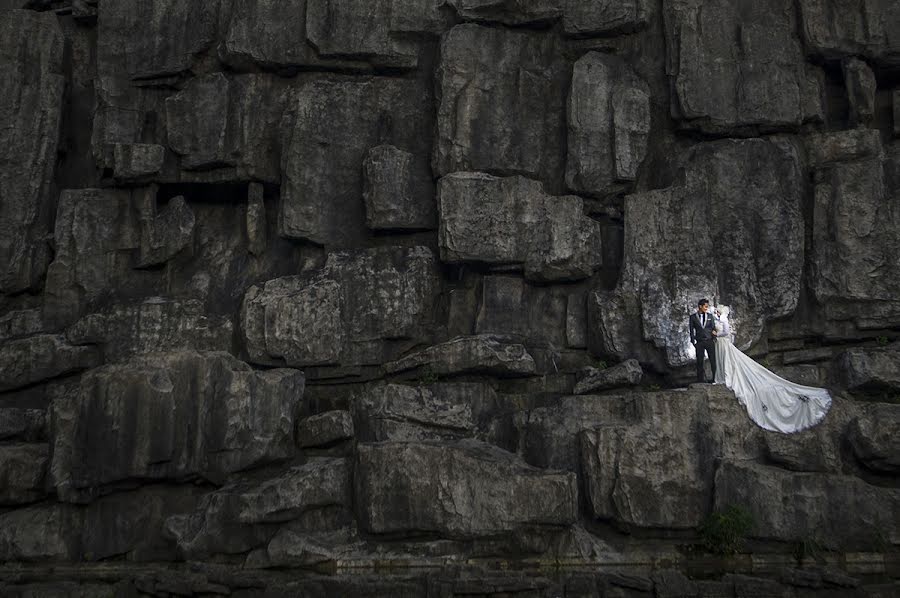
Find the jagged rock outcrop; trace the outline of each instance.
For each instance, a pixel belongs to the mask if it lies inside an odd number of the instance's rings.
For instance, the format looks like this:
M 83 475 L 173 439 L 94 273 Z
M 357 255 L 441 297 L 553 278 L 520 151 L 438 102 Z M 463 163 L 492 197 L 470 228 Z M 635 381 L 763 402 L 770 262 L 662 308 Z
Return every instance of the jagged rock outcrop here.
M 442 261 L 450 263 L 481 262 L 499 266 L 516 265 L 524 270 L 526 278 L 539 281 L 575 280 L 589 277 L 600 264 L 600 226 L 584 214 L 582 200 L 575 196 L 550 196 L 545 193 L 540 183 L 520 176 L 496 177 L 482 173 L 455 173 L 441 178 L 438 183 L 439 241 Z
M 356 490 L 358 503 L 364 505 L 360 514 L 363 527 L 371 533 L 434 532 L 446 537 L 469 538 L 509 533 L 522 526 L 565 526 L 575 522 L 577 507 L 577 486 L 574 474 L 530 467 L 510 454 L 484 443 L 463 440 L 453 443 L 386 442 L 360 445 L 358 452 Z M 395 505 L 406 505 L 401 510 Z
M 303 392 L 304 378 L 298 370 L 280 369 L 257 372 L 227 353 L 174 352 L 137 357 L 125 363 L 102 366 L 83 375 L 77 392 L 52 403 L 52 452 L 51 481 L 61 499 L 73 502 L 88 501 L 110 484 L 132 480 L 182 480 L 198 476 L 220 482 L 228 473 L 293 456 L 295 449 L 293 439 L 295 407 Z
M 768 0 L 764 2 L 707 4 L 699 0 L 665 0 L 664 5 L 667 51 L 666 71 L 670 78 L 673 97 L 672 114 L 683 126 L 713 133 L 750 130 L 796 129 L 807 120 L 820 120 L 823 115 L 821 95 L 824 82 L 822 74 L 805 62 L 802 47 L 795 35 L 797 18 L 794 3 L 789 0 Z
M 52 253 L 46 241 L 55 203 L 53 178 L 62 119 L 65 79 L 63 63 L 64 37 L 54 15 L 21 10 L 4 11 L 0 25 L 0 55 L 5 83 L 5 90 L 0 101 L 0 119 L 4 124 L 0 129 L 0 223 L 0 292 L 13 293 L 39 287 Z
M 436 294 L 435 275 L 436 261 L 431 251 L 424 247 L 383 247 L 368 250 L 331 253 L 322 269 L 312 273 L 272 280 L 259 287 L 251 287 L 245 296 L 241 313 L 241 325 L 250 359 L 256 363 L 296 366 L 341 364 L 346 365 L 376 364 L 385 359 L 387 341 L 391 339 L 424 339 L 432 317 L 432 305 Z
M 643 361 L 653 361 L 655 356 L 646 342 L 661 349 L 669 366 L 682 365 L 694 360 L 694 351 L 689 342 L 687 319 L 701 297 L 732 306 L 731 320 L 740 332 L 739 345 L 746 347 L 760 338 L 767 320 L 792 314 L 799 300 L 804 226 L 801 209 L 803 189 L 799 150 L 791 141 L 779 138 L 740 140 L 734 139 L 697 144 L 685 158 L 683 181 L 671 187 L 626 197 L 626 239 L 623 275 L 615 292 L 595 292 L 589 296 L 592 342 L 596 350 L 623 359 L 636 355 Z

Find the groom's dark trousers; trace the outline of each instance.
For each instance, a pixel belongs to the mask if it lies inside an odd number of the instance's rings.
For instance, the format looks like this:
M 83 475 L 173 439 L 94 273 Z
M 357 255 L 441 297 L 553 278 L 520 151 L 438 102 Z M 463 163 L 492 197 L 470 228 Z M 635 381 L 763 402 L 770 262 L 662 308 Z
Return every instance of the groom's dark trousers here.
M 695 346 L 696 354 L 697 382 L 705 382 L 704 359 L 704 352 L 708 357 L 710 362 L 712 373 L 712 380 L 715 381 L 717 366 L 715 348 L 715 341 L 698 341 Z

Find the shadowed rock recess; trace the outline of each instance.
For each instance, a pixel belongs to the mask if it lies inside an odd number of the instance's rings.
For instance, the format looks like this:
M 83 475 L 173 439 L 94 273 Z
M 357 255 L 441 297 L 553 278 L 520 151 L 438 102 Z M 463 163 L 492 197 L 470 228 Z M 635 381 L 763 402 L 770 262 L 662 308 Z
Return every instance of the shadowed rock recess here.
M 550 598 L 900 596 L 900 1 L 878 0 L 0 0 L 0 595 L 12 597 L 326 596 Z M 762 431 L 724 385 L 696 385 L 686 320 L 701 297 L 730 306 L 737 347 L 788 380 L 831 389 L 834 403 L 823 423 L 792 436 Z

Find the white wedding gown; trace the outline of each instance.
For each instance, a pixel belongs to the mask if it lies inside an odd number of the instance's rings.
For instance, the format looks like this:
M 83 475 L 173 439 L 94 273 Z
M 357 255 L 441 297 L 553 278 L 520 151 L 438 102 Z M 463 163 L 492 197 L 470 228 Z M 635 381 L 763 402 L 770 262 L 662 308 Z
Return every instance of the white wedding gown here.
M 733 336 L 727 318 L 717 322 L 718 335 L 715 344 L 717 367 L 715 382 L 724 384 L 733 391 L 754 422 L 766 430 L 788 433 L 796 432 L 810 427 L 820 422 L 829 410 L 832 400 L 827 390 L 793 383 L 774 374 L 735 347 L 732 341 Z

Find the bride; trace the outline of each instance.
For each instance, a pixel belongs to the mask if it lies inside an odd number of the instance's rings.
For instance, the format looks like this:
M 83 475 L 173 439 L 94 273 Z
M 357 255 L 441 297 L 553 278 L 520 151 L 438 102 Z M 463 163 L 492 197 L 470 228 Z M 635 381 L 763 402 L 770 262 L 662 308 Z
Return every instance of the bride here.
M 734 332 L 728 318 L 730 310 L 726 305 L 715 308 L 717 337 L 715 344 L 717 367 L 715 382 L 724 384 L 733 391 L 754 422 L 766 430 L 788 433 L 796 432 L 810 427 L 820 422 L 828 411 L 832 400 L 827 390 L 793 383 L 776 375 L 739 350 L 733 343 Z

